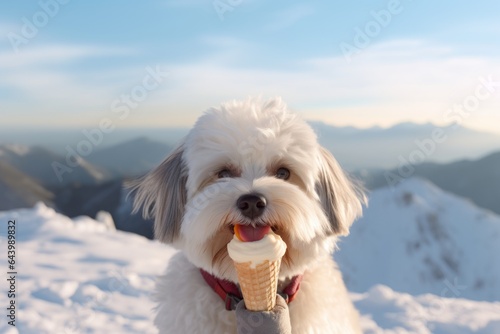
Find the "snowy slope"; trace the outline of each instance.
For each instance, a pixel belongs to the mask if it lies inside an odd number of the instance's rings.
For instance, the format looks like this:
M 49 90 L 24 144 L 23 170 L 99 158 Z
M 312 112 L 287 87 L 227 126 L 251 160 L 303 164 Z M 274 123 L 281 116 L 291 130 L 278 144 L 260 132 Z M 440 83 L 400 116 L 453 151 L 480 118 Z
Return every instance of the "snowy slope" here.
M 500 217 L 488 211 L 478 208 L 469 201 L 445 192 L 428 182 L 414 177 L 405 181 L 395 188 L 386 188 L 374 191 L 370 195 L 369 207 L 364 211 L 364 217 L 352 226 L 350 235 L 340 243 L 340 251 L 334 254 L 341 268 L 349 288 L 354 291 L 365 291 L 376 284 L 386 285 L 396 290 L 413 294 L 431 293 L 448 297 L 460 297 L 478 300 L 500 300 L 500 262 L 497 257 L 500 252 Z
M 387 286 L 377 285 L 370 289 L 367 293 L 359 294 L 352 293 L 352 298 L 362 315 L 362 325 L 364 334 L 467 334 L 471 333 L 490 334 L 500 334 L 500 303 L 480 302 L 463 299 L 445 298 L 430 294 L 418 296 L 395 292 Z
M 152 324 L 153 304 L 149 297 L 154 285 L 155 276 L 161 273 L 174 251 L 168 247 L 133 234 L 105 229 L 105 225 L 84 217 L 72 220 L 57 213 L 39 203 L 34 209 L 0 212 L 0 222 L 16 219 L 17 235 L 18 306 L 17 327 L 10 327 L 4 319 L 0 323 L 0 333 L 16 334 L 75 333 L 157 333 Z M 395 292 L 385 286 L 375 286 L 366 292 L 351 294 L 362 315 L 362 325 L 366 334 L 397 333 L 439 334 L 450 333 L 478 333 L 487 334 L 500 333 L 500 303 L 479 302 L 459 299 L 451 299 L 430 295 L 416 297 Z M 6 304 L 5 285 L 2 285 L 1 303 Z M 5 230 L 2 229 L 1 248 L 5 250 Z M 7 268 L 4 256 L 0 262 L 0 268 Z
M 161 273 L 173 252 L 170 248 L 137 235 L 118 231 L 107 231 L 105 226 L 87 217 L 82 217 L 72 220 L 56 213 L 42 204 L 38 204 L 34 209 L 13 211 L 0 213 L 0 222 L 16 219 L 17 233 L 17 269 L 19 274 L 17 302 L 19 306 L 17 330 L 22 333 L 155 333 L 152 323 L 153 304 L 148 298 L 153 288 L 155 276 Z M 3 320 L 0 324 L 0 334 L 8 327 Z M 1 269 L 8 268 L 2 256 Z M 5 249 L 5 239 L 2 237 L 2 249 Z M 5 300 L 2 292 L 2 305 Z

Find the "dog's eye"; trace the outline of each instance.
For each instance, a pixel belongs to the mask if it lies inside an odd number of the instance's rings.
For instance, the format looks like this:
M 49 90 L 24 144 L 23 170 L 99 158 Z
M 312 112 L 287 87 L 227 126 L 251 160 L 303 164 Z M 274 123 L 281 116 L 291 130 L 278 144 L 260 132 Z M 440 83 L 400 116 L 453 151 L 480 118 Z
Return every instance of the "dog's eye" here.
M 276 175 L 275 176 L 280 179 L 287 180 L 290 176 L 290 172 L 287 168 L 281 167 L 276 171 Z
M 217 173 L 217 177 L 220 178 L 227 178 L 232 177 L 232 173 L 227 169 L 224 169 L 222 170 Z

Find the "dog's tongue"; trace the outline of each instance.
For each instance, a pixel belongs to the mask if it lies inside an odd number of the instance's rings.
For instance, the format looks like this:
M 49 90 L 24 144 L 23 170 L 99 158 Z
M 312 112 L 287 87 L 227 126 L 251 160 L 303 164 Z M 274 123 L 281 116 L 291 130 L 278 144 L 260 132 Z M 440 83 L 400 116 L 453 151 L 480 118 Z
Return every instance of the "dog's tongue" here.
M 240 241 L 249 242 L 261 240 L 270 230 L 270 226 L 257 226 L 237 224 L 234 227 L 234 231 L 236 236 Z

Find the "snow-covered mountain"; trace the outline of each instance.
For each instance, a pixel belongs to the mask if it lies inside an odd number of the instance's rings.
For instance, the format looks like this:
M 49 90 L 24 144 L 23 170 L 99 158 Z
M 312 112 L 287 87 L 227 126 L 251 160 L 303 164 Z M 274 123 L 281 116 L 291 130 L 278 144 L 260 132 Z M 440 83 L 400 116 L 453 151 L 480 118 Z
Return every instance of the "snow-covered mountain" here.
M 16 302 L 16 327 L 12 327 L 5 321 L 0 322 L 0 333 L 11 334 L 86 333 L 157 333 L 152 322 L 154 303 L 149 298 L 154 286 L 155 276 L 161 274 L 175 251 L 169 247 L 136 235 L 110 229 L 104 224 L 85 217 L 79 217 L 72 220 L 55 212 L 41 203 L 34 208 L 0 212 L 0 221 L 16 220 L 17 255 L 16 260 L 17 281 Z M 493 334 L 500 333 L 500 302 L 480 302 L 457 298 L 447 298 L 429 294 L 418 296 L 395 292 L 387 286 L 377 285 L 362 293 L 353 293 L 352 298 L 361 314 L 362 326 L 366 334 L 429 334 L 470 333 Z M 1 229 L 0 244 L 5 247 L 5 229 Z M 0 267 L 7 268 L 6 257 L 0 257 Z M 4 295 L 2 301 L 8 302 Z
M 385 284 L 398 291 L 407 292 L 414 295 L 428 293 L 450 297 L 460 297 L 478 300 L 500 300 L 500 263 L 497 256 L 500 252 L 500 217 L 491 212 L 478 208 L 469 201 L 443 191 L 429 182 L 416 178 L 411 178 L 394 188 L 384 188 L 374 191 L 370 195 L 369 207 L 364 211 L 364 217 L 353 224 L 350 235 L 339 244 L 340 249 L 335 255 L 349 288 L 354 291 L 365 291 L 376 284 Z

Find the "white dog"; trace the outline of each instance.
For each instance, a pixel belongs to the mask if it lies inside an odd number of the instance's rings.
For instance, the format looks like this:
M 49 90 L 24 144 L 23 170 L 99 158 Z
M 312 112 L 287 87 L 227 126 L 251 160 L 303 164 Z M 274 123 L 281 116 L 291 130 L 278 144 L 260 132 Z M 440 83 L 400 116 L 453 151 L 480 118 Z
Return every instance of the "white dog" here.
M 181 250 L 171 259 L 165 275 L 158 280 L 156 297 L 158 304 L 155 322 L 161 333 L 236 333 L 235 311 L 230 311 L 234 293 L 228 294 L 238 282 L 234 266 L 227 253 L 227 245 L 233 237 L 234 223 L 269 225 L 287 243 L 287 250 L 281 265 L 279 290 L 293 290 L 289 310 L 293 333 L 360 333 L 358 314 L 349 298 L 340 273 L 332 258 L 338 235 L 346 235 L 352 222 L 360 215 L 365 198 L 364 194 L 350 182 L 331 154 L 317 143 L 316 135 L 309 125 L 296 115 L 289 112 L 281 99 L 265 101 L 250 99 L 243 102 L 234 101 L 209 110 L 201 116 L 182 143 L 155 169 L 136 183 L 135 209 L 142 207 L 144 215 L 155 217 L 155 234 L 158 239 Z

